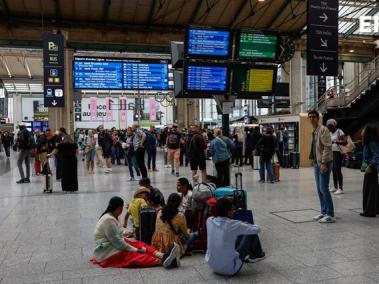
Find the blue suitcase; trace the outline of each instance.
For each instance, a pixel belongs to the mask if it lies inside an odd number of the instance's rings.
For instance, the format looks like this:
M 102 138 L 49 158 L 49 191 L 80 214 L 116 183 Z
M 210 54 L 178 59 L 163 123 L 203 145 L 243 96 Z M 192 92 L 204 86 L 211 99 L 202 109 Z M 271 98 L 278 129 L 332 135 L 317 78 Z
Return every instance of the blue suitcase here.
M 222 197 L 231 198 L 233 201 L 233 207 L 236 209 L 241 209 L 246 210 L 247 206 L 246 190 L 242 189 L 242 173 L 239 172 L 235 174 L 236 184 L 236 188 L 230 187 L 223 187 L 219 188 L 214 191 L 214 194 L 216 198 L 224 198 Z

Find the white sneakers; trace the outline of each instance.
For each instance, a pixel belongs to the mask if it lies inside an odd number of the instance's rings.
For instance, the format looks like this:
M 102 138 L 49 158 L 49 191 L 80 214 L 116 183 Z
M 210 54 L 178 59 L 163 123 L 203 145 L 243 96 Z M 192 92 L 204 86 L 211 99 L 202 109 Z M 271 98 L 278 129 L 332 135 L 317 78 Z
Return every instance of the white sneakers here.
M 334 194 L 335 195 L 345 194 L 343 193 L 345 192 L 341 189 L 339 189 L 335 191 Z
M 329 215 L 325 215 L 319 214 L 321 215 L 318 215 L 314 217 L 313 218 L 314 221 L 318 221 L 320 223 L 334 223 L 336 222 L 335 217 L 327 216 Z
M 333 187 L 329 187 L 329 191 L 332 192 L 336 192 L 337 190 L 337 189 Z
M 107 174 L 110 173 L 112 173 L 112 168 L 105 168 L 104 172 Z

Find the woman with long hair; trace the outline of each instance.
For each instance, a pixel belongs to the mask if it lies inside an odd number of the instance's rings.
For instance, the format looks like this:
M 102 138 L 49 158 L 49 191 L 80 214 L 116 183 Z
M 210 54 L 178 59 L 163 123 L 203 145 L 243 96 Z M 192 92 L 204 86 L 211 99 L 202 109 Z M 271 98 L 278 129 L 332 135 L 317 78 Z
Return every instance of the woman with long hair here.
M 363 160 L 367 162 L 368 165 L 365 171 L 363 186 L 363 213 L 360 213 L 361 216 L 368 217 L 376 217 L 379 213 L 379 203 L 378 180 L 379 154 L 379 137 L 377 129 L 374 125 L 367 125 L 362 132 L 363 156 Z
M 97 264 L 103 267 L 125 268 L 130 267 L 150 267 L 162 265 L 166 268 L 171 267 L 179 267 L 179 246 L 174 242 L 172 248 L 165 253 L 163 253 L 152 247 L 142 242 L 133 242 L 125 238 L 124 231 L 118 219 L 122 213 L 124 205 L 123 199 L 117 196 L 110 199 L 107 209 L 104 211 L 96 225 L 94 234 L 95 240 L 95 244 L 94 255 L 91 261 L 93 264 Z
M 166 206 L 158 213 L 156 223 L 156 229 L 152 239 L 152 245 L 161 251 L 166 253 L 174 243 L 178 243 L 180 247 L 180 254 L 184 255 L 189 244 L 197 235 L 194 233 L 190 234 L 187 226 L 186 219 L 183 213 L 179 212 L 179 208 L 181 201 L 180 195 L 176 193 L 172 193 L 169 197 Z
M 192 194 L 193 188 L 187 178 L 183 177 L 178 179 L 177 184 L 177 192 L 180 194 L 181 198 L 180 206 L 179 207 L 179 211 L 184 213 L 187 210 L 192 208 L 193 199 Z

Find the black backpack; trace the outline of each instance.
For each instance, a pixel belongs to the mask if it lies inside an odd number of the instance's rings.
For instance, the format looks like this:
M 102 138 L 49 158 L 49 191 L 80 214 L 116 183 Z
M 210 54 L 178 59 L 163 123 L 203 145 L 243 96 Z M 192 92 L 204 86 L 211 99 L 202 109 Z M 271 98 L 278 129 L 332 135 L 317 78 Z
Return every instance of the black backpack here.
M 186 155 L 189 159 L 193 159 L 200 154 L 199 150 L 196 143 L 195 136 L 195 135 L 191 137 L 187 141 L 185 150 L 186 154 Z

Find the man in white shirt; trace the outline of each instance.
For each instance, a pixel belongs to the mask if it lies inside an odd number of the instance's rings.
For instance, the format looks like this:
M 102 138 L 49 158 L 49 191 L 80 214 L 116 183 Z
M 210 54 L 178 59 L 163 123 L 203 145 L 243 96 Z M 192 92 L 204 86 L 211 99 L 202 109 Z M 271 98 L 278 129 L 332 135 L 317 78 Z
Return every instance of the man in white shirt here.
M 232 202 L 226 198 L 222 198 L 217 201 L 216 210 L 217 208 L 217 217 L 210 217 L 207 221 L 208 247 L 205 259 L 212 270 L 216 273 L 229 276 L 233 276 L 239 272 L 244 262 L 256 262 L 263 259 L 266 256 L 262 249 L 259 239 L 257 235 L 261 230 L 259 226 L 231 219 L 233 213 Z

